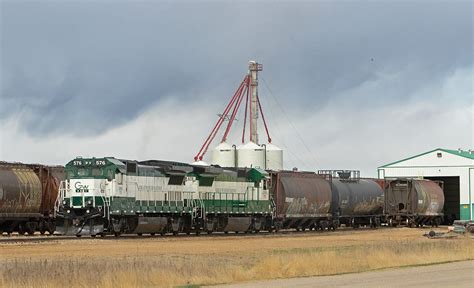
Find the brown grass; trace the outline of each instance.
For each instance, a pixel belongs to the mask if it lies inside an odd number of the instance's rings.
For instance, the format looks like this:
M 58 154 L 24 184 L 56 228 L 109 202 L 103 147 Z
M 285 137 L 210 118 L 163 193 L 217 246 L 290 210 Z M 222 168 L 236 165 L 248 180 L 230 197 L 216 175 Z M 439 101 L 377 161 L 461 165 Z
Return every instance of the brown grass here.
M 414 229 L 410 230 L 399 229 L 392 231 L 389 237 L 378 237 L 382 235 L 387 236 L 386 231 L 361 231 L 354 233 L 326 234 L 245 238 L 241 237 L 218 238 L 179 238 L 127 240 L 120 241 L 98 240 L 73 241 L 77 247 L 66 241 L 53 244 L 43 243 L 24 246 L 0 244 L 0 253 L 16 249 L 17 254 L 1 254 L 0 285 L 7 287 L 168 287 L 179 285 L 225 283 L 254 280 L 358 272 L 376 269 L 474 259 L 474 240 L 467 238 L 430 240 L 421 236 L 421 230 Z M 185 250 L 181 252 L 169 248 L 180 246 Z M 130 244 L 127 251 L 120 250 L 125 243 Z M 50 256 L 44 257 L 49 248 Z M 190 246 L 194 246 L 194 251 L 189 251 Z M 58 252 L 62 252 L 62 256 L 58 258 Z M 24 254 L 25 250 L 31 255 Z M 141 253 L 144 249 L 147 253 Z

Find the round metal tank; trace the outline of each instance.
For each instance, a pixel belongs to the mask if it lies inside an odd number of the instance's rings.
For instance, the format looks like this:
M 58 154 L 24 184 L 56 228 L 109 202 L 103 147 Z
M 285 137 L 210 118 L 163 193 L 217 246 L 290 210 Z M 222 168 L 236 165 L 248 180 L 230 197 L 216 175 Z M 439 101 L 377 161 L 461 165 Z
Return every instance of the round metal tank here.
M 374 215 L 382 215 L 384 202 L 383 201 L 384 192 L 379 183 L 373 180 L 367 179 L 360 179 L 356 181 L 336 179 L 332 179 L 333 204 L 340 216 L 351 215 L 349 216 Z
M 0 213 L 39 213 L 42 199 L 41 183 L 40 180 L 33 170 L 25 166 L 14 164 L 0 164 Z
M 212 155 L 212 164 L 221 166 L 222 167 L 235 167 L 235 159 L 236 155 L 234 147 L 233 147 L 229 144 L 225 142 L 221 142 L 218 146 L 214 148 Z
M 291 218 L 309 218 L 326 217 L 332 213 L 332 193 L 330 183 L 323 177 L 314 173 L 306 172 L 293 172 L 285 171 L 272 173 L 272 191 L 273 195 L 276 200 L 277 212 L 278 217 Z
M 428 215 L 438 215 L 442 214 L 445 200 L 443 190 L 437 182 L 428 180 L 414 180 L 414 186 L 416 190 L 417 194 L 417 201 L 416 210 L 417 214 Z
M 265 169 L 270 170 L 278 171 L 283 169 L 283 150 L 276 146 L 270 143 L 263 146 L 265 147 L 266 159 L 266 165 Z
M 264 148 L 252 142 L 249 142 L 243 145 L 239 145 L 237 148 L 237 167 L 247 167 L 260 168 L 265 169 L 265 152 Z
M 438 182 L 427 180 L 405 179 L 398 179 L 387 181 L 385 193 L 385 212 L 390 215 L 405 214 L 410 214 L 422 216 L 435 216 L 442 215 L 445 200 L 443 190 Z

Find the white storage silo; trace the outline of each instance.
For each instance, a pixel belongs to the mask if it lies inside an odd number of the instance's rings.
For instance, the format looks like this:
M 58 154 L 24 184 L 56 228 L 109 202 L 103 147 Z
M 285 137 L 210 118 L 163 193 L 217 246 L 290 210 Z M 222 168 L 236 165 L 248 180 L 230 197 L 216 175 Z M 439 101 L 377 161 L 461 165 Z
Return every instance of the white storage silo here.
M 266 165 L 265 169 L 278 171 L 279 170 L 283 170 L 283 150 L 276 146 L 270 143 L 269 144 L 263 145 L 261 145 L 265 147 L 266 159 Z
M 237 167 L 249 167 L 260 168 L 265 169 L 265 149 L 262 147 L 252 142 L 247 143 L 242 145 L 237 146 Z
M 236 155 L 234 147 L 229 144 L 225 142 L 221 142 L 218 146 L 214 148 L 212 155 L 212 159 L 211 163 L 215 165 L 218 165 L 222 167 L 235 167 L 235 159 Z

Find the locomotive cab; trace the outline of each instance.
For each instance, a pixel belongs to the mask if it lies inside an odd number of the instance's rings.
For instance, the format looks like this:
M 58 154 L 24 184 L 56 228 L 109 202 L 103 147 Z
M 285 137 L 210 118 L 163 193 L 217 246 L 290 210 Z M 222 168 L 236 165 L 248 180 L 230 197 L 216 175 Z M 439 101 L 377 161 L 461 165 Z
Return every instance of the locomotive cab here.
M 109 200 L 114 191 L 122 191 L 121 187 L 123 182 L 123 173 L 108 159 L 87 159 L 77 158 L 66 165 L 66 180 L 61 182 L 58 200 L 58 206 L 56 210 L 58 221 L 57 232 L 64 234 L 77 234 L 75 235 L 89 234 L 94 235 L 103 233 L 104 224 L 96 220 L 104 218 L 107 215 L 109 206 Z

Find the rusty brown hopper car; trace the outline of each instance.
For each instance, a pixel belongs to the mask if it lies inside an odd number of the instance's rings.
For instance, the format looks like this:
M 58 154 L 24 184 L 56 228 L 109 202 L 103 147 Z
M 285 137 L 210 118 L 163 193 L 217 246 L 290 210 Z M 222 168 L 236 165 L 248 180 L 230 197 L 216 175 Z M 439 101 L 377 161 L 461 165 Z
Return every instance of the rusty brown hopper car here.
M 442 221 L 444 202 L 443 183 L 438 181 L 411 179 L 396 179 L 392 180 L 386 180 L 385 197 L 385 206 L 384 208 L 388 223 L 392 225 L 406 224 L 412 226 L 432 225 L 436 226 Z
M 332 193 L 330 183 L 323 177 L 311 172 L 280 171 L 271 173 L 272 181 L 272 192 L 276 206 L 277 219 L 275 224 L 278 229 L 298 229 L 296 230 L 335 228 L 338 224 L 332 218 Z
M 384 201 L 384 192 L 380 185 L 377 181 L 370 179 L 358 179 L 354 180 L 350 179 L 337 179 L 332 179 L 333 202 L 333 206 L 337 207 L 336 213 L 339 217 L 340 222 L 349 226 L 357 227 L 361 225 L 369 225 L 373 227 L 380 225 L 383 213 Z
M 22 234 L 27 233 L 32 234 L 36 231 L 53 233 L 55 228 L 53 219 L 54 205 L 57 197 L 59 182 L 64 179 L 64 169 L 61 167 L 50 167 L 39 165 L 0 162 L 0 232 L 5 232 L 9 233 L 17 231 Z

